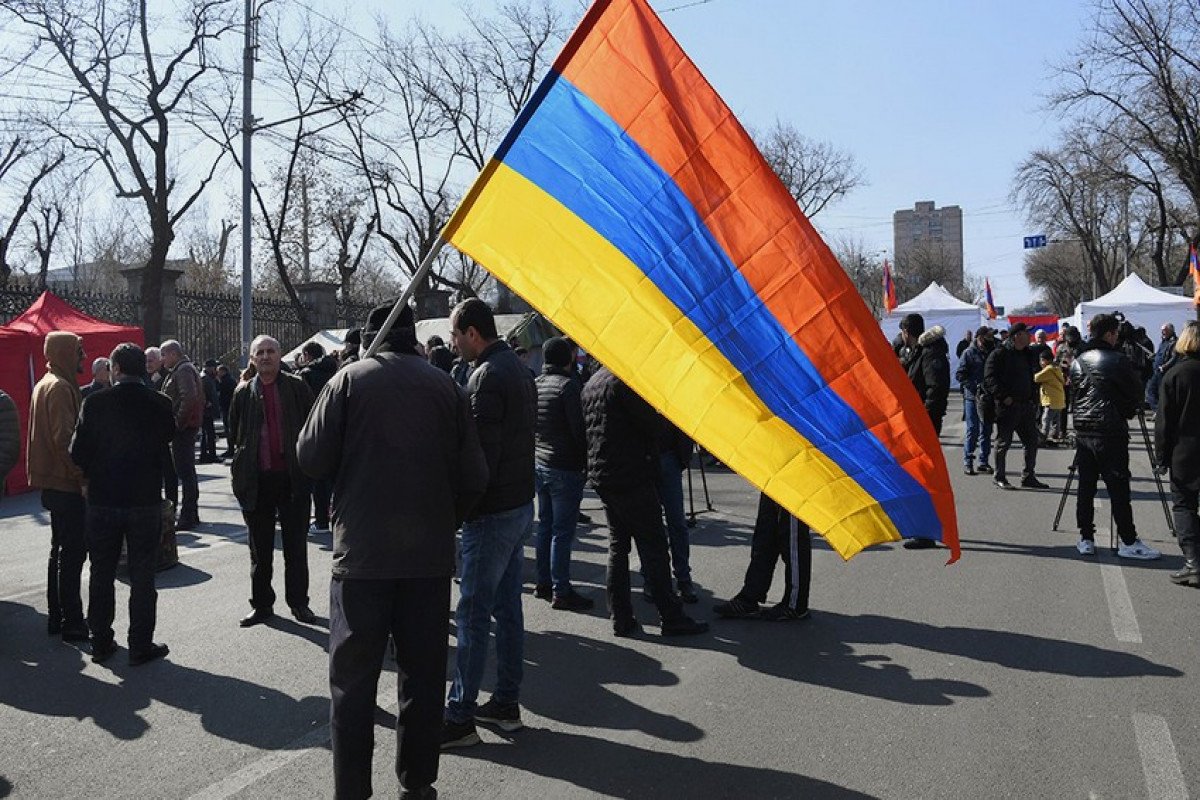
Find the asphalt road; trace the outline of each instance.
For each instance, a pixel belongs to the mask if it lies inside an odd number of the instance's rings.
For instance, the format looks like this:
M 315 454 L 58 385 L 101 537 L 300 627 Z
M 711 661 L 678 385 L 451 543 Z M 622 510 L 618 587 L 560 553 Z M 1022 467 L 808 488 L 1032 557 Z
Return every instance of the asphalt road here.
M 1197 690 L 1197 591 L 1171 585 L 1165 574 L 1180 565 L 1144 455 L 1133 455 L 1136 518 L 1142 538 L 1167 554 L 1159 563 L 1120 563 L 1106 546 L 1092 559 L 1076 554 L 1072 502 L 1062 533 L 1050 529 L 1071 454 L 1043 450 L 1038 466 L 1051 491 L 1000 492 L 986 478 L 960 474 L 958 406 L 953 404 L 943 440 L 956 489 L 963 544 L 962 561 L 945 567 L 946 551 L 905 551 L 898 545 L 879 546 L 846 563 L 818 540 L 815 545 L 811 619 L 803 622 L 715 621 L 709 636 L 667 641 L 654 634 L 652 607 L 636 600 L 648 634 L 633 640 L 614 638 L 601 609 L 585 615 L 553 611 L 526 587 L 525 731 L 502 735 L 481 727 L 484 744 L 443 756 L 438 786 L 442 797 L 797 798 L 1184 798 L 1200 790 L 1200 701 Z M 311 538 L 312 605 L 322 624 L 306 627 L 286 617 L 246 631 L 236 625 L 248 608 L 248 552 L 224 467 L 200 467 L 202 530 L 180 536 L 182 565 L 161 573 L 157 636 L 172 647 L 167 660 L 138 668 L 125 666 L 123 585 L 118 587 L 117 633 L 123 650 L 105 666 L 92 665 L 85 651 L 46 636 L 44 586 L 49 521 L 32 494 L 3 500 L 0 515 L 0 796 L 39 798 L 306 798 L 331 796 L 326 663 L 329 538 Z M 711 619 L 711 605 L 740 588 L 757 495 L 735 474 L 707 471 L 714 511 L 702 513 L 693 534 L 692 564 L 703 596 L 695 614 Z M 375 765 L 376 795 L 393 796 L 395 673 L 389 668 L 381 679 Z M 598 525 L 581 529 L 573 575 L 580 589 L 602 601 L 605 529 Z M 598 502 L 589 495 L 584 509 L 602 523 Z

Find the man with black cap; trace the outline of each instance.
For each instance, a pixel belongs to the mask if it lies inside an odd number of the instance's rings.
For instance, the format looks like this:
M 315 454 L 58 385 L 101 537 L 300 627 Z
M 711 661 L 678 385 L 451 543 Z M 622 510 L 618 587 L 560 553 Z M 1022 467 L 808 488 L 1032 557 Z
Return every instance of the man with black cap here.
M 587 441 L 581 399 L 581 384 L 574 370 L 575 346 L 565 338 L 552 337 L 543 342 L 543 372 L 535 381 L 537 389 L 537 412 L 535 454 L 535 482 L 538 504 L 538 522 L 536 536 L 537 574 L 536 597 L 552 601 L 552 607 L 559 610 L 584 611 L 594 607 L 594 601 L 579 594 L 570 583 L 570 565 L 572 549 L 586 477 Z
M 491 723 L 509 732 L 522 728 L 518 696 L 523 675 L 523 621 L 522 600 L 524 544 L 532 528 L 534 509 L 535 438 L 537 394 L 532 375 L 504 340 L 499 339 L 492 310 L 483 301 L 473 297 L 458 304 L 451 313 L 451 337 L 461 357 L 475 364 L 467 385 L 472 414 L 488 464 L 487 489 L 462 526 L 462 559 L 460 597 L 456 612 L 456 646 L 454 678 L 448 697 L 443 734 L 443 748 L 473 745 L 479 742 L 475 721 Z M 497 681 L 489 702 L 477 707 L 493 618 L 495 622 Z
M 256 369 L 256 375 L 236 388 L 230 411 L 230 441 L 235 450 L 231 467 L 232 489 L 241 507 L 248 530 L 251 559 L 251 612 L 240 620 L 241 627 L 251 627 L 272 618 L 275 598 L 272 581 L 276 518 L 279 522 L 285 569 L 285 598 L 295 619 L 310 625 L 317 619 L 309 607 L 307 549 L 309 483 L 297 460 L 297 440 L 313 402 L 313 395 L 302 379 L 281 370 L 282 355 L 278 341 L 262 334 L 252 341 L 250 349 L 251 362 Z
M 204 362 L 201 380 L 205 403 L 203 411 L 200 446 L 200 456 L 198 463 L 205 464 L 220 463 L 216 450 L 216 438 L 215 421 L 220 411 L 220 392 L 217 374 L 218 362 L 214 359 L 209 359 Z
M 309 476 L 334 483 L 333 564 L 330 591 L 330 642 L 331 730 L 336 798 L 370 797 L 377 686 L 389 635 L 394 639 L 400 676 L 395 767 L 403 797 L 434 797 L 440 749 L 455 530 L 484 491 L 488 471 L 465 393 L 445 374 L 415 354 L 416 337 L 412 310 L 405 307 L 373 357 L 344 366 L 331 380 L 318 399 L 299 437 L 298 458 Z M 392 304 L 376 307 L 368 318 L 364 342 L 371 344 L 391 310 Z
M 1039 436 L 1036 423 L 1039 394 L 1034 376 L 1039 366 L 1029 347 L 1030 335 L 1025 324 L 1018 322 L 1008 328 L 1008 342 L 994 350 L 985 363 L 984 388 L 995 408 L 996 441 L 994 482 L 997 487 L 1008 490 L 1015 488 L 1006 478 L 1006 457 L 1015 432 L 1024 447 L 1024 464 L 1021 487 L 1043 489 L 1048 487 L 1036 478 L 1036 462 Z
M 993 424 L 992 410 L 988 406 L 988 398 L 984 390 L 984 377 L 986 360 L 995 346 L 992 330 L 984 325 L 977 329 L 972 345 L 964 351 L 956 375 L 963 392 L 964 400 L 965 433 L 963 452 L 964 474 L 976 475 L 974 456 L 978 445 L 979 462 L 978 473 L 989 473 L 993 470 L 989 465 Z
M 910 313 L 903 318 L 900 323 L 902 346 L 899 351 L 901 363 L 921 398 L 935 430 L 940 435 L 942 424 L 947 406 L 949 387 L 949 372 L 948 349 L 942 326 L 936 325 L 926 332 L 923 318 L 920 314 Z M 903 546 L 907 549 L 927 549 L 937 547 L 934 539 L 918 537 L 906 540 Z

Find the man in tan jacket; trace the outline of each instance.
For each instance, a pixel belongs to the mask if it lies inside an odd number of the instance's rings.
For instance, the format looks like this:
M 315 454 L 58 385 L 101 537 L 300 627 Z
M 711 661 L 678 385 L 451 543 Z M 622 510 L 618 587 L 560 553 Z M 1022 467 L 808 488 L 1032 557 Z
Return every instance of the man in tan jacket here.
M 177 340 L 166 340 L 160 347 L 163 365 L 169 370 L 159 389 L 171 399 L 176 425 L 176 432 L 171 444 L 174 467 L 182 487 L 182 500 L 176 524 L 177 530 L 192 530 L 201 523 L 198 514 L 198 480 L 195 468 L 195 446 L 202 420 L 205 401 L 200 375 Z M 175 501 L 175 493 L 168 488 L 168 499 Z
M 83 616 L 80 584 L 82 568 L 86 559 L 84 481 L 82 472 L 70 458 L 69 446 L 79 414 L 82 399 L 76 376 L 82 371 L 84 352 L 80 337 L 70 332 L 52 332 L 46 336 L 44 347 L 49 372 L 35 385 L 31 402 L 27 452 L 27 471 L 30 485 L 42 490 L 41 503 L 50 512 L 52 536 L 48 567 L 48 633 L 61 635 L 64 641 L 86 641 L 90 635 Z

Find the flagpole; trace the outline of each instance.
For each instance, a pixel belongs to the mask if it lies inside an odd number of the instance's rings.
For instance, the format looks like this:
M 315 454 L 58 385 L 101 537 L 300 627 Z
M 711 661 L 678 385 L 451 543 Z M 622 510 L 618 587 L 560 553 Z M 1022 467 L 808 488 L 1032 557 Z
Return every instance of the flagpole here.
M 431 269 L 433 262 L 447 242 L 440 233 L 433 245 L 421 263 L 407 286 L 397 301 L 363 357 L 364 359 L 372 357 L 377 351 L 394 325 L 402 310 L 414 293 L 416 288 L 424 279 Z

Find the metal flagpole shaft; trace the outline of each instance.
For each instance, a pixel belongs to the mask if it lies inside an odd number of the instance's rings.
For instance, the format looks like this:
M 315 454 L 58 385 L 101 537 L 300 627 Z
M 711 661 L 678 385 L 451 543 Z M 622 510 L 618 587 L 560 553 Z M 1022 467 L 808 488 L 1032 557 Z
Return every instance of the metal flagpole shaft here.
M 394 325 L 401 311 L 430 270 L 433 262 L 447 242 L 439 235 L 434 244 L 414 274 L 408 285 L 396 302 L 380 330 L 375 336 L 363 358 L 369 358 L 374 355 Z

